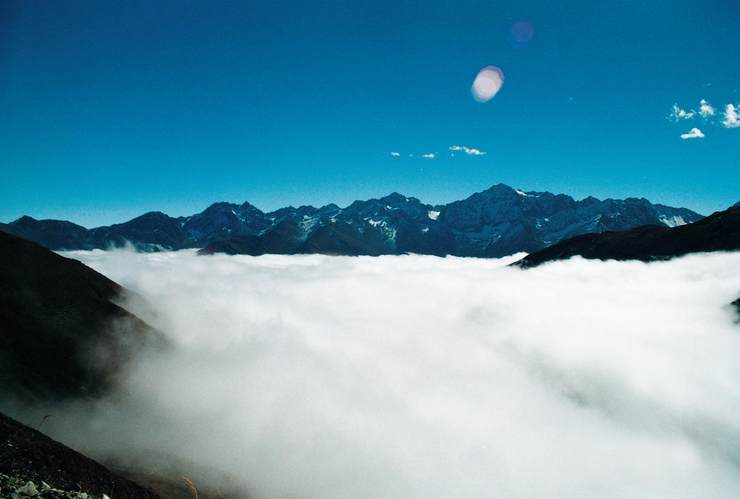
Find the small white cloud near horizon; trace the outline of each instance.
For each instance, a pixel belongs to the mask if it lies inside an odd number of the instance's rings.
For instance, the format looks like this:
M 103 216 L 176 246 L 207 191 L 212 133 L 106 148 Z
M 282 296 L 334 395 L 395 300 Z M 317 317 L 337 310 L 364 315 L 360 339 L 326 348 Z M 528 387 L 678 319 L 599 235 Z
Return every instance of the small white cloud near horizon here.
M 390 154 L 392 157 L 400 157 L 401 154 L 399 152 L 394 151 L 390 152 Z
M 699 113 L 702 118 L 707 118 L 716 114 L 715 108 L 708 103 L 704 98 L 700 102 Z
M 424 153 L 426 154 L 422 154 L 421 157 L 427 159 L 433 159 L 437 156 L 436 155 L 435 153 Z
M 471 148 L 464 146 L 454 145 L 447 148 L 451 151 L 461 151 L 468 155 L 479 156 L 486 155 L 487 153 L 476 148 Z
M 687 133 L 681 134 L 680 138 L 685 140 L 688 139 L 704 138 L 705 136 L 703 132 L 698 128 L 694 127 Z
M 738 111 L 740 110 L 740 106 L 736 107 L 735 105 L 731 104 L 727 104 L 724 114 L 724 118 L 721 124 L 726 128 L 736 128 L 740 127 L 740 118 L 738 115 Z
M 672 107 L 671 112 L 667 118 L 668 119 L 677 122 L 682 120 L 686 120 L 691 119 L 695 116 L 696 112 L 693 110 L 688 111 L 680 108 L 676 102 Z

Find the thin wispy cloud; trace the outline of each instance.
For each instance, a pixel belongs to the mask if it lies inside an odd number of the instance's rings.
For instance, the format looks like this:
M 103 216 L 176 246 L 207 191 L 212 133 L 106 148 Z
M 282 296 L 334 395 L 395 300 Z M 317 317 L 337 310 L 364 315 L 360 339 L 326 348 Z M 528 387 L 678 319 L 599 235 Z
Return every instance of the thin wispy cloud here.
M 454 157 L 456 152 L 464 153 L 465 155 L 474 156 L 482 156 L 487 154 L 486 152 L 476 148 L 459 145 L 453 145 L 448 147 L 450 153 L 450 157 Z M 439 152 L 429 152 L 425 153 L 420 153 L 416 156 L 423 159 L 434 159 L 439 156 Z M 388 154 L 394 158 L 399 157 L 403 154 L 398 151 L 392 151 Z M 408 158 L 413 158 L 415 153 L 408 153 Z
M 724 114 L 724 118 L 721 124 L 726 128 L 735 128 L 740 127 L 740 117 L 738 116 L 738 112 L 739 108 L 732 104 L 727 104 Z
M 688 132 L 683 134 L 682 133 L 680 137 L 685 140 L 687 139 L 691 139 L 704 138 L 705 136 L 703 132 L 698 128 L 694 127 Z
M 680 108 L 677 104 L 674 104 L 672 108 L 670 115 L 669 113 L 668 119 L 676 122 L 693 118 L 695 116 L 696 112 L 692 110 L 688 111 Z
M 457 145 L 453 145 L 448 148 L 449 150 L 454 152 L 459 151 L 463 152 L 468 155 L 479 156 L 485 155 L 487 153 L 476 148 L 472 148 L 465 146 Z

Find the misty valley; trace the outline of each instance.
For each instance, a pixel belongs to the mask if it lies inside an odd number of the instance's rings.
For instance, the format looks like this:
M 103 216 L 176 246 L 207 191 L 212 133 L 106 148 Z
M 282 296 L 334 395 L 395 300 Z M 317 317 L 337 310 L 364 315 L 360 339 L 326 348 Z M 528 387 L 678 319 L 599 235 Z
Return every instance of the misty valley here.
M 740 499 L 740 57 L 740 2 L 683 0 L 618 2 L 568 1 L 229 0 L 0 0 L 0 499 Z
M 739 296 L 740 252 L 699 253 L 653 263 L 572 259 L 528 269 L 510 265 L 524 255 L 495 259 L 422 256 L 343 257 L 319 255 L 199 256 L 195 250 L 148 253 L 92 250 L 61 253 L 120 284 L 125 292 L 112 300 L 164 338 L 143 343 L 98 396 L 22 397 L 2 409 L 10 416 L 42 430 L 51 437 L 144 484 L 170 480 L 170 497 L 189 497 L 192 485 L 202 497 L 638 497 L 736 497 L 740 492 L 738 435 L 740 337 L 733 302 Z M 141 337 L 139 324 L 118 319 L 108 324 L 120 338 Z M 81 361 L 87 367 L 110 361 L 97 350 Z

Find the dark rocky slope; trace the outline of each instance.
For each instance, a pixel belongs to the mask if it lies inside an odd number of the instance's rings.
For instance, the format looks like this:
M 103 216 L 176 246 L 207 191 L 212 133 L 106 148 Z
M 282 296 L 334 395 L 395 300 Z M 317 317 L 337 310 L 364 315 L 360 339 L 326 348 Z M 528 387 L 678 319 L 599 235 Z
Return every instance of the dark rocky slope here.
M 117 304 L 123 290 L 119 285 L 76 260 L 62 257 L 34 243 L 0 231 L 0 395 L 30 400 L 47 400 L 74 397 L 93 397 L 101 394 L 114 385 L 116 377 L 127 361 L 147 342 L 162 344 L 162 337 L 144 322 Z
M 60 256 L 34 243 L 0 232 L 0 409 L 24 418 L 28 424 L 41 427 L 46 418 L 30 421 L 42 409 L 54 419 L 56 403 L 91 401 L 109 393 L 125 370 L 126 363 L 145 347 L 167 348 L 162 335 L 118 304 L 126 289 L 78 261 Z M 176 458 L 162 458 L 158 469 L 181 470 L 167 473 L 127 466 L 125 461 L 106 467 L 22 424 L 0 413 L 0 497 L 26 497 L 18 491 L 32 491 L 26 484 L 31 480 L 39 495 L 34 497 L 57 498 L 100 499 L 105 493 L 110 499 L 127 498 L 155 498 L 188 499 L 194 497 L 193 488 L 180 476 L 190 467 L 175 465 Z M 199 498 L 234 497 L 221 492 L 198 490 Z
M 728 209 L 715 213 L 693 224 L 670 228 L 650 225 L 626 231 L 580 235 L 531 254 L 514 264 L 523 267 L 533 267 L 549 261 L 565 259 L 578 255 L 588 259 L 615 260 L 633 260 L 648 261 L 666 259 L 695 252 L 740 250 L 740 206 L 736 205 Z
M 70 497 L 60 491 L 79 491 L 100 498 L 105 494 L 112 499 L 155 499 L 160 497 L 150 490 L 115 474 L 105 467 L 56 441 L 12 419 L 0 414 L 0 473 L 8 478 L 2 486 L 9 489 L 13 481 L 17 483 L 31 481 L 41 491 L 43 482 L 58 490 L 42 493 L 38 497 Z M 2 497 L 11 497 L 11 491 L 4 491 Z

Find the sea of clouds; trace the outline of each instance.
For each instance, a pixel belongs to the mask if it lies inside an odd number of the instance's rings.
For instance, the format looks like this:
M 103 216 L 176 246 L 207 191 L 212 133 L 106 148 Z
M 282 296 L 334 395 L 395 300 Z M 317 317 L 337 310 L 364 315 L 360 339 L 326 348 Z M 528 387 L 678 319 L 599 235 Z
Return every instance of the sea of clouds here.
M 167 335 L 174 348 L 144 354 L 133 366 L 120 392 L 91 408 L 58 408 L 46 430 L 69 444 L 104 459 L 138 460 L 144 467 L 167 461 L 167 455 L 225 474 L 257 498 L 740 498 L 740 328 L 728 304 L 740 296 L 740 252 L 691 256 L 659 263 L 589 261 L 577 258 L 528 270 L 508 267 L 513 258 L 494 260 L 416 256 L 355 257 L 305 256 L 198 256 L 192 251 L 148 254 L 94 251 L 68 253 L 140 295 L 128 306 Z

